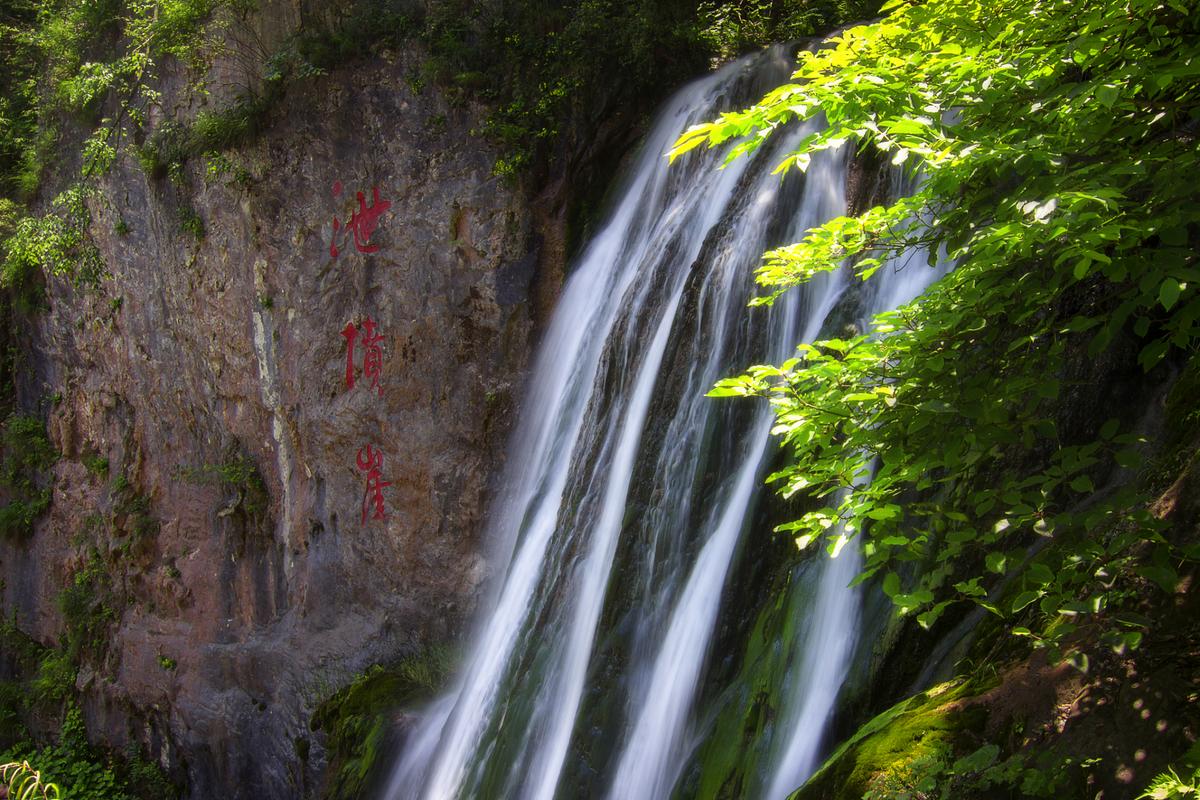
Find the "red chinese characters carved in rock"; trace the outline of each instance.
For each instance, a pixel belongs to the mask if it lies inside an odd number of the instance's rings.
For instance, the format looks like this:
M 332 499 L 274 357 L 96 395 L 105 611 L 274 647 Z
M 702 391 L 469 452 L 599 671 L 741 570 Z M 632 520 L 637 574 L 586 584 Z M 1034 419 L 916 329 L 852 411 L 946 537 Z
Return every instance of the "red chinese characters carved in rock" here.
M 372 191 L 373 205 L 367 206 L 363 192 L 357 192 L 358 211 L 353 212 L 349 222 L 343 225 L 336 216 L 333 221 L 333 235 L 330 246 L 330 257 L 337 258 L 340 252 L 338 242 L 344 239 L 347 234 L 352 234 L 356 249 L 362 253 L 373 253 L 379 250 L 378 246 L 370 244 L 370 240 L 378 225 L 379 217 L 390 209 L 391 201 L 381 200 L 378 187 L 373 187 Z M 340 195 L 342 187 L 340 182 L 336 182 L 333 187 L 334 197 Z
M 358 469 L 366 474 L 366 481 L 362 503 L 361 518 L 362 524 L 366 524 L 369 515 L 372 520 L 386 520 L 385 503 L 383 496 L 383 489 L 391 485 L 391 482 L 385 481 L 382 476 L 383 462 L 383 454 L 381 450 L 374 448 L 368 444 L 359 450 L 356 459 Z
M 369 316 L 362 325 L 361 330 L 352 323 L 348 323 L 341 333 L 347 342 L 345 375 L 344 380 L 347 389 L 353 389 L 355 382 L 355 356 L 356 342 L 363 347 L 362 371 L 364 379 L 370 381 L 370 388 L 382 395 L 380 380 L 382 368 L 382 344 L 384 337 L 376 331 L 376 324 Z

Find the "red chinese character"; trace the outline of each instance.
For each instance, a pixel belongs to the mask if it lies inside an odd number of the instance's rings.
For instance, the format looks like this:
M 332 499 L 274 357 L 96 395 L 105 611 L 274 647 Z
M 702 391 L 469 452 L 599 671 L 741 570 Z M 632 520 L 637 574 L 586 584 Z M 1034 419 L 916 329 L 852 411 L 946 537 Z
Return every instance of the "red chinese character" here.
M 370 387 L 382 396 L 380 381 L 382 367 L 382 344 L 384 337 L 376 331 L 377 325 L 369 316 L 362 325 L 361 343 L 364 349 L 363 364 L 363 377 L 370 380 Z M 353 389 L 355 382 L 355 346 L 360 334 L 359 329 L 352 323 L 348 323 L 341 333 L 347 341 L 345 379 L 346 389 Z
M 347 323 L 346 327 L 342 330 L 342 335 L 347 339 L 346 365 L 345 374 L 345 382 L 347 389 L 352 389 L 354 385 L 354 352 L 355 344 L 358 334 L 358 328 L 352 323 Z
M 356 457 L 356 461 L 358 468 L 366 473 L 366 484 L 362 504 L 362 524 L 366 523 L 369 511 L 373 506 L 374 512 L 371 519 L 378 520 L 386 520 L 383 489 L 393 484 L 382 479 L 383 456 L 382 451 L 374 448 L 369 444 L 359 450 Z
M 375 253 L 380 247 L 369 245 L 370 239 L 378 224 L 379 217 L 391 207 L 390 201 L 380 199 L 378 187 L 373 187 L 373 204 L 367 207 L 363 192 L 357 192 L 358 210 L 352 214 L 350 221 L 344 227 L 336 216 L 333 222 L 333 236 L 330 247 L 330 254 L 334 259 L 339 255 L 338 242 L 347 232 L 352 232 L 355 245 L 360 253 Z M 335 195 L 339 193 L 340 184 L 335 183 L 334 190 Z
M 382 395 L 382 388 L 379 382 L 382 366 L 382 346 L 383 336 L 375 332 L 376 323 L 369 317 L 363 323 L 364 332 L 362 338 L 362 344 L 364 348 L 363 367 L 363 377 L 371 381 L 371 388 L 377 391 L 377 394 Z

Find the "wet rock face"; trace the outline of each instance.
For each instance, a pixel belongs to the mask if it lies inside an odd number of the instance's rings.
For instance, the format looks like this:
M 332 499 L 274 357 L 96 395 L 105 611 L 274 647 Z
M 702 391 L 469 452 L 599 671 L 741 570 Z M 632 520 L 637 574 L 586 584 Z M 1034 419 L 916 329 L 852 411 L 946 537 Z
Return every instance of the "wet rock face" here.
M 61 641 L 66 628 L 53 599 L 85 564 L 102 564 L 115 619 L 80 678 L 91 728 L 113 743 L 136 738 L 189 778 L 192 797 L 295 798 L 312 792 L 324 758 L 307 725 L 313 707 L 362 667 L 459 635 L 488 569 L 480 539 L 489 479 L 497 473 L 516 389 L 529 354 L 540 264 L 526 201 L 490 172 L 496 153 L 470 134 L 478 111 L 448 104 L 430 88 L 416 94 L 403 78 L 420 64 L 415 54 L 357 64 L 290 90 L 263 137 L 232 157 L 237 170 L 213 176 L 194 158 L 183 181 L 149 177 L 131 161 L 120 162 L 107 180 L 93 229 L 112 274 L 95 290 L 53 284 L 50 311 L 34 319 L 24 397 L 55 396 L 49 432 L 60 451 L 52 509 L 26 547 L 2 546 L 6 605 L 37 638 Z M 373 206 L 373 189 L 389 205 L 366 242 L 344 228 Z M 362 363 L 369 318 L 382 350 L 377 389 Z M 368 479 L 358 461 L 378 466 L 386 520 L 376 519 Z M 354 387 L 347 388 L 347 337 L 355 331 Z M 108 472 L 84 464 L 106 457 Z M 342 227 L 331 257 L 335 217 Z

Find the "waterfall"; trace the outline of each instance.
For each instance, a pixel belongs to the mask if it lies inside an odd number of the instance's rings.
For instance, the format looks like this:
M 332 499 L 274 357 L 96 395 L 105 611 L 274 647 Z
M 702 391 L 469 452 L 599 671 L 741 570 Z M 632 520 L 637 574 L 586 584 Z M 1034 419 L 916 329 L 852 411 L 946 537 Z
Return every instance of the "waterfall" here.
M 803 632 L 793 643 L 795 669 L 789 677 L 782 717 L 780 742 L 771 769 L 766 798 L 785 798 L 818 768 L 825 730 L 835 708 L 836 701 L 856 646 L 860 612 L 858 592 L 847 588 L 861 569 L 861 557 L 857 547 L 842 548 L 839 556 L 825 564 L 818 579 L 815 601 L 806 616 Z M 917 297 L 931 282 L 945 273 L 949 265 L 945 259 L 939 259 L 935 269 L 928 269 L 928 251 L 914 248 L 884 266 L 878 279 L 869 284 L 864 305 L 863 323 L 875 314 L 895 308 Z M 896 172 L 890 195 L 897 196 L 911 189 Z M 845 496 L 840 494 L 832 503 L 835 507 Z M 798 576 L 793 585 L 801 583 Z
M 826 274 L 767 309 L 748 309 L 753 271 L 765 249 L 799 238 L 806 229 L 844 211 L 845 155 L 832 151 L 816 155 L 806 174 L 771 175 L 782 154 L 812 130 L 799 125 L 772 136 L 752 157 L 738 158 L 721 170 L 724 152 L 693 153 L 669 169 L 662 155 L 684 128 L 755 100 L 788 77 L 792 62 L 786 48 L 776 47 L 730 65 L 684 88 L 666 104 L 622 184 L 607 222 L 584 250 L 570 274 L 535 363 L 488 533 L 507 569 L 478 622 L 468 660 L 454 690 L 433 704 L 410 734 L 386 789 L 385 800 L 608 798 L 615 800 L 665 800 L 678 791 L 682 772 L 703 733 L 697 701 L 711 664 L 730 567 L 738 561 L 774 447 L 768 434 L 774 417 L 766 402 L 716 402 L 703 396 L 715 381 L 754 363 L 784 360 L 799 341 L 815 339 L 847 286 L 844 274 Z M 850 549 L 805 574 L 819 582 L 818 599 L 795 646 L 805 687 L 793 686 L 772 745 L 776 763 L 761 781 L 766 797 L 783 797 L 811 771 L 855 638 L 858 597 L 847 586 L 858 565 Z M 874 304 L 919 287 L 932 270 L 880 270 Z

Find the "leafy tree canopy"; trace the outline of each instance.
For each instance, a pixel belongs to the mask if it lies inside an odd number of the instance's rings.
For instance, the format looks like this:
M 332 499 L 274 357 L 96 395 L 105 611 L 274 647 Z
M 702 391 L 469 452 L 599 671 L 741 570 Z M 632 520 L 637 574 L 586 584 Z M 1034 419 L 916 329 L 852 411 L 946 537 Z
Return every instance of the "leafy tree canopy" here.
M 730 158 L 755 149 L 783 123 L 824 114 L 829 126 L 810 136 L 778 168 L 805 168 L 812 153 L 850 142 L 923 177 L 912 196 L 813 228 L 801 242 L 767 253 L 757 278 L 769 293 L 756 304 L 847 263 L 864 279 L 887 265 L 887 257 L 916 246 L 952 259 L 957 268 L 914 302 L 874 318 L 868 335 L 801 346 L 798 358 L 720 382 L 712 395 L 767 395 L 778 412 L 777 432 L 794 459 L 772 478 L 785 496 L 804 490 L 826 503 L 785 526 L 802 548 L 824 539 L 833 553 L 857 536 L 866 554 L 864 578 L 877 575 L 897 606 L 928 627 L 951 602 L 971 600 L 1002 616 L 1023 615 L 1016 633 L 1056 643 L 1090 614 L 1110 622 L 1107 641 L 1117 647 L 1137 644 L 1143 620 L 1116 611 L 1145 578 L 1173 592 L 1180 558 L 1196 555 L 1169 544 L 1162 524 L 1146 511 L 1145 480 L 1131 482 L 1120 470 L 1139 467 L 1139 440 L 1116 398 L 1099 402 L 1099 419 L 1082 421 L 1062 410 L 1089 390 L 1076 376 L 1081 362 L 1110 360 L 1132 340 L 1137 361 L 1146 372 L 1194 354 L 1200 332 L 1198 162 L 1200 119 L 1200 12 L 1188 0 L 902 0 L 888 4 L 881 22 L 847 29 L 816 53 L 802 53 L 793 81 L 771 92 L 759 104 L 684 132 L 672 153 L 735 141 Z

